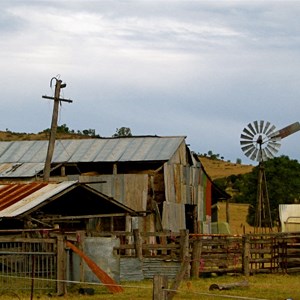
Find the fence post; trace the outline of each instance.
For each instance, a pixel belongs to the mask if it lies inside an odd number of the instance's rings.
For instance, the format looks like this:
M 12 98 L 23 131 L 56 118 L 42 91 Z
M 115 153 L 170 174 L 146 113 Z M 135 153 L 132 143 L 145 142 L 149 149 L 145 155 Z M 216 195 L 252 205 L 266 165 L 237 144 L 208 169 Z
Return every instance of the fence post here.
M 136 257 L 140 259 L 141 260 L 143 259 L 142 248 L 142 241 L 140 233 L 138 229 L 134 229 L 133 231 L 134 235 L 134 242 L 136 254 Z
M 190 262 L 189 244 L 189 230 L 180 230 L 180 256 L 181 262 L 184 262 L 188 257 Z M 190 264 L 186 273 L 188 278 L 190 277 Z
M 187 230 L 180 230 L 180 259 L 183 260 L 184 260 L 185 257 L 189 256 L 189 231 Z
M 60 295 L 64 295 L 66 292 L 66 281 L 65 283 L 66 277 L 66 262 L 65 243 L 64 236 L 62 235 L 58 235 L 57 238 L 57 294 Z
M 249 276 L 250 274 L 249 268 L 250 258 L 250 240 L 248 235 L 245 235 L 242 237 L 243 241 L 243 254 L 242 265 L 243 273 L 245 276 Z
M 189 270 L 190 262 L 190 257 L 185 257 L 184 261 L 181 264 L 179 271 L 178 271 L 174 281 L 173 282 L 170 288 L 171 292 L 170 290 L 167 294 L 167 300 L 172 300 L 174 296 L 175 296 L 180 285 L 185 276 L 186 272 L 190 271 Z
M 195 278 L 199 278 L 200 261 L 201 257 L 202 249 L 202 241 L 197 238 L 198 239 L 194 241 L 193 246 L 192 257 L 192 261 L 191 276 Z
M 168 293 L 166 289 L 168 288 L 168 277 L 165 275 L 154 275 L 153 280 L 153 300 L 167 300 L 167 295 Z

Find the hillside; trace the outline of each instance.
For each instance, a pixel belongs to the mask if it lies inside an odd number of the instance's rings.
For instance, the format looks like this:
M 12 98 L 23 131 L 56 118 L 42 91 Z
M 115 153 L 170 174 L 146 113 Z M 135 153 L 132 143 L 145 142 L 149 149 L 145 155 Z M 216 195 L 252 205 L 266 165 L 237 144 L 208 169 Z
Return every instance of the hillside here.
M 231 175 L 235 175 L 244 174 L 251 172 L 254 166 L 250 165 L 248 165 L 238 164 L 216 159 L 215 160 L 209 159 L 211 158 L 200 156 L 202 157 L 199 157 L 201 162 L 204 167 L 205 170 L 212 180 L 219 178 L 227 177 Z
M 49 134 L 48 132 L 34 133 L 20 133 L 8 131 L 0 131 L 0 141 L 12 141 L 33 140 L 44 140 L 49 139 Z M 91 136 L 81 134 L 71 133 L 63 133 L 57 132 L 56 137 L 57 135 L 57 139 L 82 139 L 91 138 Z

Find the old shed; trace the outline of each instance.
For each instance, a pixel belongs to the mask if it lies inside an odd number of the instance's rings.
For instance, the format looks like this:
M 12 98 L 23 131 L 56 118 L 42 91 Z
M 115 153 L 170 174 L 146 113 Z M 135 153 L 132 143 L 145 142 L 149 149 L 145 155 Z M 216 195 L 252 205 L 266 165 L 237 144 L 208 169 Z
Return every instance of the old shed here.
M 42 197 L 40 205 L 26 211 L 34 215 L 37 227 L 45 222 L 51 220 L 50 224 L 54 224 L 57 220 L 72 216 L 82 225 L 82 229 L 93 231 L 108 231 L 119 225 L 119 229 L 130 231 L 137 228 L 143 231 L 156 231 L 169 230 L 173 232 L 178 232 L 182 229 L 188 229 L 192 232 L 211 233 L 211 221 L 217 221 L 216 202 L 228 196 L 217 188 L 206 173 L 197 156 L 186 145 L 184 136 L 161 137 L 155 136 L 138 136 L 133 137 L 85 139 L 79 140 L 57 140 L 51 166 L 50 183 L 43 183 L 43 173 L 48 141 L 22 141 L 0 142 L 0 184 L 46 184 L 41 190 Z M 58 210 L 49 210 L 53 196 L 48 194 L 44 189 L 52 184 L 68 186 L 66 194 L 71 195 L 71 190 L 75 189 L 71 197 L 76 205 L 77 211 L 70 200 L 69 205 L 65 206 L 69 210 L 64 217 Z M 12 204 L 6 202 L 6 207 L 1 209 L 3 213 L 12 205 L 21 207 L 25 202 L 25 196 L 19 198 Z M 94 212 L 81 213 L 88 205 Z M 40 213 L 39 209 L 43 206 L 49 209 Z M 89 221 L 82 215 L 90 215 Z M 93 198 L 92 203 L 85 200 Z M 58 197 L 62 202 L 65 197 Z

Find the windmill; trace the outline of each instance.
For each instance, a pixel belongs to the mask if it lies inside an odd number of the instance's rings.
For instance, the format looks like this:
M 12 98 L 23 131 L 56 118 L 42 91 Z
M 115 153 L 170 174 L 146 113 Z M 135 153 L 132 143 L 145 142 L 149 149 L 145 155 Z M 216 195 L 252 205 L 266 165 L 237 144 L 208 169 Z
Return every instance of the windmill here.
M 296 122 L 281 129 L 276 131 L 276 127 L 269 122 L 261 121 L 250 123 L 244 128 L 240 137 L 240 142 L 241 148 L 245 155 L 254 161 L 259 161 L 258 175 L 257 198 L 255 217 L 254 228 L 256 233 L 260 229 L 269 227 L 271 231 L 273 226 L 270 207 L 264 163 L 265 160 L 271 159 L 278 153 L 280 146 L 280 140 L 300 130 L 300 123 Z

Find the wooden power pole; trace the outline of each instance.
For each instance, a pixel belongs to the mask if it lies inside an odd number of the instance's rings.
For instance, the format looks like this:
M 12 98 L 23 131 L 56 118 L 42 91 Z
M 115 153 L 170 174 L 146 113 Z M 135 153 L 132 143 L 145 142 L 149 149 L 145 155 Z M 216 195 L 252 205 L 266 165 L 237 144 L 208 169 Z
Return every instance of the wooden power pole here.
M 54 97 L 44 96 L 42 96 L 42 98 L 54 100 L 53 112 L 52 117 L 51 127 L 47 153 L 44 169 L 43 180 L 45 181 L 49 181 L 50 175 L 51 163 L 54 151 L 55 143 L 57 128 L 58 112 L 59 108 L 59 104 L 61 101 L 70 103 L 74 102 L 72 100 L 64 99 L 60 98 L 60 93 L 61 89 L 66 87 L 66 84 L 64 83 L 60 80 L 55 77 L 53 77 L 50 82 L 50 86 L 52 86 L 52 82 L 54 78 L 56 80 L 55 91 Z

